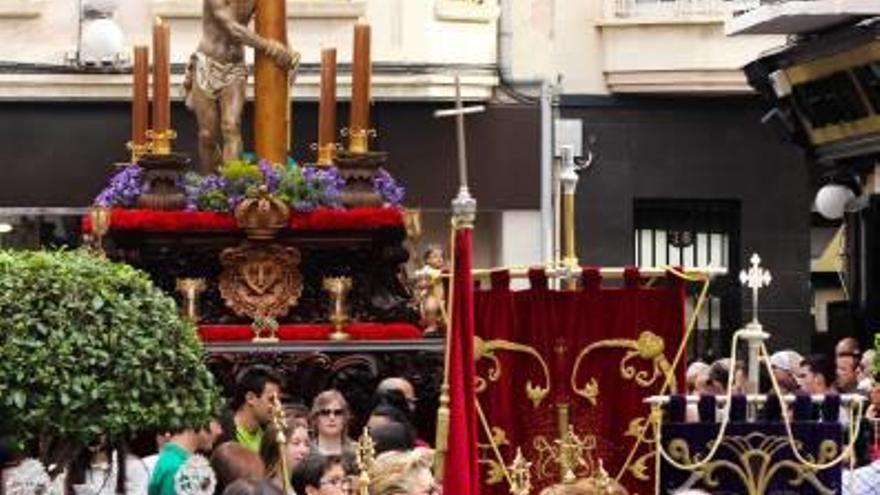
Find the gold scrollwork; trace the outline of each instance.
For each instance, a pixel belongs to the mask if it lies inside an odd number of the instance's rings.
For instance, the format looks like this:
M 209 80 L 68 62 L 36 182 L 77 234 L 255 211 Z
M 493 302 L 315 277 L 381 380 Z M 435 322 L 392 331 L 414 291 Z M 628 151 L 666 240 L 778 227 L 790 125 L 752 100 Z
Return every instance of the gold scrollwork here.
M 597 404 L 599 392 L 598 382 L 592 377 L 588 378 L 583 386 L 577 386 L 577 376 L 582 360 L 591 352 L 601 349 L 630 349 L 620 362 L 619 370 L 622 378 L 635 381 L 637 385 L 643 388 L 647 388 L 655 384 L 660 377 L 670 380 L 671 387 L 675 388 L 675 377 L 670 364 L 664 354 L 665 344 L 663 338 L 648 330 L 641 332 L 637 340 L 627 339 L 611 339 L 599 341 L 591 344 L 581 350 L 574 363 L 570 379 L 572 390 L 578 395 L 586 399 L 593 405 Z M 652 365 L 651 371 L 639 370 L 630 362 L 637 357 L 642 360 L 651 361 Z
M 526 395 L 532 402 L 534 407 L 538 408 L 550 391 L 551 383 L 548 365 L 540 354 L 533 347 L 518 343 L 502 340 L 494 340 L 486 341 L 476 336 L 474 340 L 475 352 L 475 360 L 488 359 L 492 363 L 487 372 L 488 381 L 497 382 L 503 374 L 502 366 L 496 352 L 501 351 L 515 352 L 530 355 L 538 361 L 542 368 L 544 376 L 544 386 L 536 385 L 530 380 L 526 381 L 525 388 Z M 483 393 L 488 386 L 487 379 L 479 376 L 476 379 L 476 393 Z
M 492 458 L 493 445 L 498 448 L 510 445 L 506 431 L 496 426 L 491 428 L 492 434 L 488 444 L 480 443 L 478 446 L 480 451 L 485 453 L 478 462 L 488 466 L 485 481 L 487 485 L 494 485 L 500 483 L 505 480 L 504 471 L 504 466 L 497 460 Z
M 781 471 L 788 470 L 794 475 L 784 479 L 791 488 L 803 486 L 807 482 L 817 493 L 832 495 L 834 491 L 819 480 L 814 469 L 790 459 L 782 460 L 774 463 L 773 458 L 781 451 L 789 448 L 788 438 L 784 436 L 770 436 L 760 432 L 754 432 L 744 436 L 726 436 L 720 447 L 734 454 L 736 462 L 726 459 L 713 460 L 698 468 L 682 488 L 688 488 L 700 482 L 711 488 L 716 488 L 721 483 L 717 475 L 722 471 L 728 471 L 738 477 L 743 487 L 749 495 L 765 494 L 770 484 Z M 691 455 L 689 445 L 685 439 L 679 438 L 670 441 L 667 448 L 670 457 L 680 463 L 691 464 L 699 462 L 699 455 Z M 825 440 L 820 444 L 818 455 L 820 464 L 834 458 L 838 453 L 838 447 L 832 440 Z M 797 448 L 803 449 L 802 442 L 797 442 Z M 813 462 L 812 456 L 807 456 L 808 461 Z

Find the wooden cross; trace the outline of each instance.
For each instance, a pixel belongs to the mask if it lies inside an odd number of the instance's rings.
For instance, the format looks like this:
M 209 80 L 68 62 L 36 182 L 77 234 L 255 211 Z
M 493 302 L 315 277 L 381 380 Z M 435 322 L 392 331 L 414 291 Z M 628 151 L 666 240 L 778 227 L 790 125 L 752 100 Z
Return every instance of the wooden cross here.
M 759 293 L 762 288 L 769 286 L 772 280 L 771 273 L 767 270 L 760 267 L 761 257 L 755 252 L 750 259 L 751 267 L 748 271 L 744 270 L 740 271 L 740 282 L 752 290 L 752 321 L 758 324 L 758 307 Z
M 460 187 L 460 192 L 467 192 L 468 188 L 467 163 L 465 135 L 464 128 L 464 116 L 470 114 L 479 113 L 485 111 L 485 107 L 481 105 L 464 107 L 461 96 L 460 77 L 457 72 L 454 77 L 455 87 L 455 108 L 435 111 L 434 115 L 436 118 L 455 117 L 456 122 L 458 158 Z

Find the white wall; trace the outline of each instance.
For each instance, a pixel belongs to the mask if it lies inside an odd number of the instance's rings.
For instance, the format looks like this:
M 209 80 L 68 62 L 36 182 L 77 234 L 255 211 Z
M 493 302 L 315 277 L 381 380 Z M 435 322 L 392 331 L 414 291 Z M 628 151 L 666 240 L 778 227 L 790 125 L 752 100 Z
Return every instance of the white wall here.
M 304 63 L 318 63 L 322 47 L 335 46 L 340 64 L 351 61 L 352 25 L 361 17 L 373 25 L 374 95 L 377 99 L 443 99 L 452 96 L 452 63 L 461 71 L 465 97 L 477 99 L 488 99 L 497 80 L 491 67 L 496 57 L 497 5 L 469 6 L 457 0 L 287 0 L 291 45 L 302 53 Z M 64 65 L 68 56 L 76 53 L 78 30 L 77 0 L 0 0 L 0 61 Z M 120 7 L 114 16 L 126 35 L 126 54 L 134 44 L 149 44 L 153 17 L 162 16 L 172 27 L 172 63 L 186 63 L 198 42 L 201 30 L 201 0 L 118 0 Z M 109 76 L 80 76 L 75 80 L 54 75 L 28 76 L 26 90 L 7 88 L 16 82 L 0 79 L 0 98 L 73 98 L 120 99 L 127 97 L 126 79 Z M 293 98 L 316 98 L 318 74 L 303 74 Z M 385 71 L 382 64 L 410 66 L 419 70 Z M 340 96 L 345 96 L 347 77 L 340 75 Z M 179 83 L 179 76 L 171 82 Z

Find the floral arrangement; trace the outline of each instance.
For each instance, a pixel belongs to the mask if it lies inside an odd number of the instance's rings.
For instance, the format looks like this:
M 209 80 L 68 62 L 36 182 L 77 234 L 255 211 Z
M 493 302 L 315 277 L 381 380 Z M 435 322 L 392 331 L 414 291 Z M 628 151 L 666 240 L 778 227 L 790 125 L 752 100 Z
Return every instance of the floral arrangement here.
M 279 167 L 264 160 L 255 162 L 250 158 L 230 161 L 221 166 L 217 174 L 203 175 L 193 172 L 184 175 L 181 185 L 185 192 L 186 210 L 225 213 L 232 212 L 246 197 L 254 197 L 261 186 L 266 186 L 270 193 L 297 212 L 309 212 L 319 208 L 342 208 L 342 189 L 346 182 L 336 167 L 301 167 L 291 160 L 285 167 Z M 97 206 L 131 208 L 136 206 L 137 197 L 144 191 L 143 169 L 137 165 L 127 165 L 111 177 L 110 182 L 94 200 Z M 402 204 L 405 194 L 404 188 L 384 169 L 379 169 L 372 183 L 386 205 L 396 207 Z
M 136 165 L 126 165 L 118 172 L 112 176 L 108 184 L 99 194 L 94 201 L 95 205 L 105 207 L 115 206 L 122 207 L 134 207 L 138 198 L 143 190 L 143 169 Z
M 391 174 L 387 172 L 384 168 L 380 168 L 373 180 L 373 184 L 375 189 L 382 197 L 385 204 L 396 206 L 402 205 L 405 195 L 405 189 L 397 183 Z

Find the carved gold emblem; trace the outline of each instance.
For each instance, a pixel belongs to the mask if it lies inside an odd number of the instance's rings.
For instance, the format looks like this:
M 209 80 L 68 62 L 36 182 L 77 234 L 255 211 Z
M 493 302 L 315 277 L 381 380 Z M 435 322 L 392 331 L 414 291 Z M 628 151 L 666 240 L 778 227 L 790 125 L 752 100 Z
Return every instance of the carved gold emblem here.
M 302 278 L 298 268 L 301 257 L 297 248 L 268 243 L 245 243 L 241 246 L 224 250 L 221 255 L 222 271 L 219 285 L 221 294 L 227 306 L 238 315 L 256 319 L 281 317 L 287 314 L 291 307 L 295 307 L 302 292 Z

